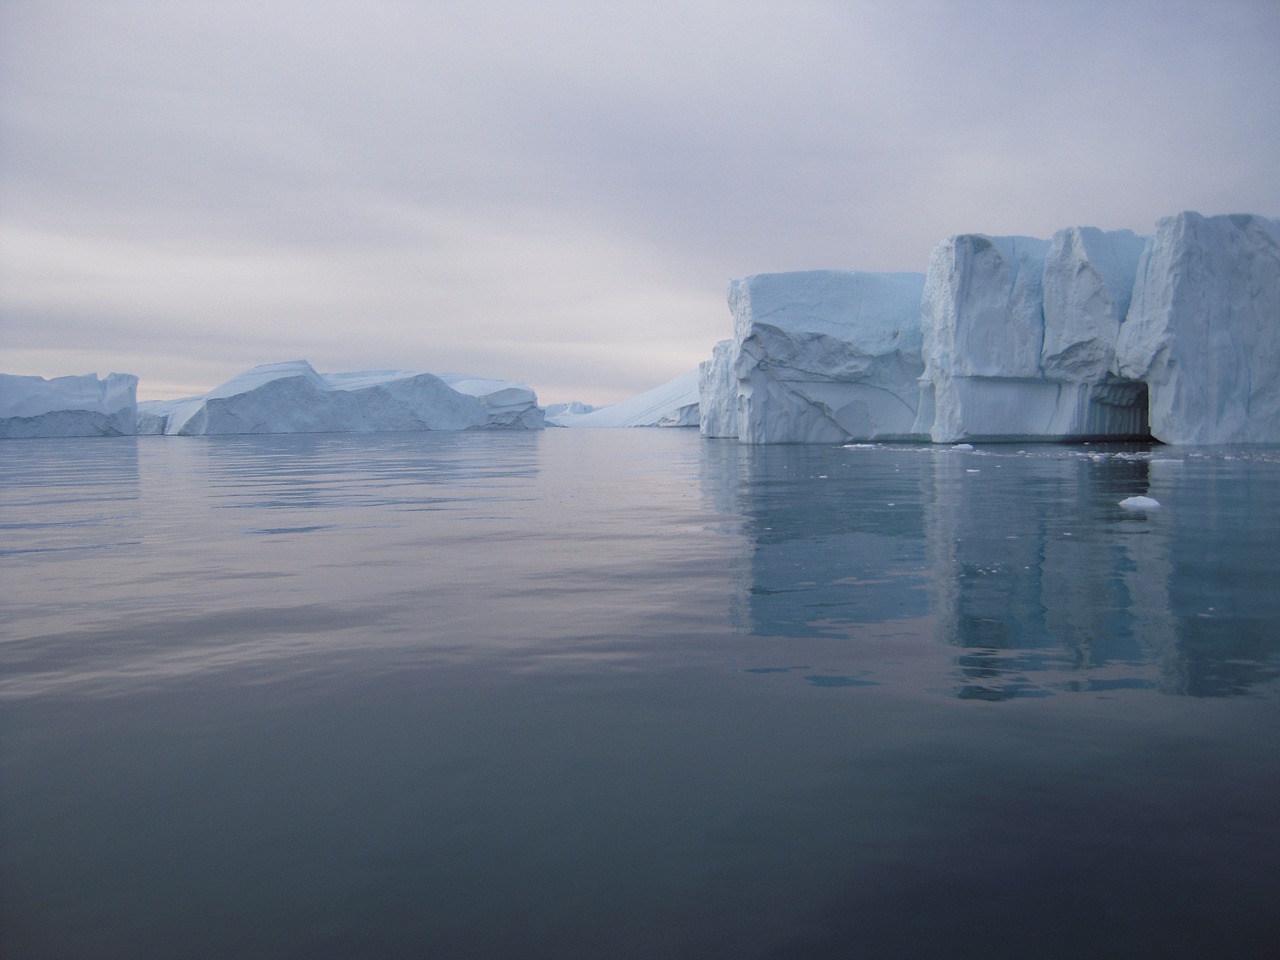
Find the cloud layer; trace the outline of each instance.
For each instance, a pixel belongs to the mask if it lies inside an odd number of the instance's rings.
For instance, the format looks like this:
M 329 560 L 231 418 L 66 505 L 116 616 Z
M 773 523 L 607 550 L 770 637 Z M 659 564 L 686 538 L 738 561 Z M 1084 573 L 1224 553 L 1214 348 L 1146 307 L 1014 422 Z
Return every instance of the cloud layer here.
M 956 232 L 1047 234 L 1073 223 L 1150 232 L 1157 217 L 1180 211 L 1280 213 L 1280 8 L 1269 2 L 857 2 L 507 3 L 313 2 L 161 4 L 139 0 L 8 0 L 0 43 L 0 369 L 48 376 L 113 368 L 141 375 L 144 398 L 201 391 L 252 364 L 306 356 L 321 370 L 403 367 L 527 380 L 544 400 L 616 401 L 691 369 L 730 328 L 723 292 L 731 276 L 812 267 L 922 271 L 934 241 Z

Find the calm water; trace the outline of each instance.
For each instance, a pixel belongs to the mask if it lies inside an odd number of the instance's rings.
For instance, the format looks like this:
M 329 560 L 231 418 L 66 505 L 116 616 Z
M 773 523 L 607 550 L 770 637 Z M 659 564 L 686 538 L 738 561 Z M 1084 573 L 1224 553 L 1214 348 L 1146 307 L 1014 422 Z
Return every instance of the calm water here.
M 0 443 L 0 955 L 17 958 L 358 958 L 1276 957 L 1280 939 L 1280 451 L 1125 447 L 935 448 L 742 447 L 677 430 L 548 431 L 544 433 L 17 441 Z M 1162 509 L 1136 514 L 1117 505 L 1136 493 L 1157 498 Z

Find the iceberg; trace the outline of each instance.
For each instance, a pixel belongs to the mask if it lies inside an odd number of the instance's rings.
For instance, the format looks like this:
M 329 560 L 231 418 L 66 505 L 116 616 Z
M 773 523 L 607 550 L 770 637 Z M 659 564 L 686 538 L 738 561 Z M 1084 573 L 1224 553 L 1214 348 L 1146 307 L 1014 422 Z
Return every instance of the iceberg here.
M 1102 382 L 1113 372 L 1119 327 L 1128 311 L 1139 260 L 1147 239 L 1128 231 L 1104 232 L 1092 227 L 1076 227 L 1059 231 L 1053 236 L 1045 261 L 1043 280 L 1044 340 L 1041 352 L 1041 372 L 1046 379 L 1059 381 Z
M 935 442 L 1112 439 L 1146 436 L 1144 385 L 1124 380 L 1113 372 L 1118 328 L 1129 302 L 1143 239 L 1126 230 L 1108 233 L 1092 228 L 1069 228 L 1048 240 L 1015 236 L 958 235 L 943 241 L 933 251 L 921 306 L 925 367 L 916 428 Z
M 1156 499 L 1149 497 L 1140 495 L 1128 497 L 1120 501 L 1118 505 L 1126 510 L 1135 511 L 1148 511 L 1158 509 L 1162 506 Z
M 112 372 L 103 380 L 92 374 L 51 378 L 0 374 L 0 438 L 68 437 L 133 435 L 136 431 L 136 404 L 137 376 Z
M 562 403 L 548 404 L 543 408 L 547 423 L 557 416 L 577 416 L 595 411 L 601 407 L 577 401 L 571 401 Z
M 752 443 L 926 439 L 937 443 L 1149 438 L 1180 444 L 1280 442 L 1280 221 L 1251 215 L 1206 217 L 1190 212 L 1161 220 L 1153 237 L 1080 226 L 1058 231 L 1051 239 L 964 233 L 935 246 L 925 275 L 863 274 L 832 271 L 759 275 L 730 284 L 735 338 L 720 342 L 700 368 L 702 433 Z
M 568 404 L 564 410 L 547 416 L 546 422 L 552 426 L 578 428 L 668 427 L 698 427 L 700 418 L 699 409 L 699 372 L 695 370 L 645 392 L 614 404 L 597 408 L 590 408 L 583 404 Z
M 1280 443 L 1280 221 L 1251 215 L 1204 216 L 1187 212 L 1161 220 L 1143 251 L 1129 311 L 1118 333 L 1117 364 L 1120 375 L 1148 384 L 1151 433 L 1162 442 L 1176 444 Z
M 149 401 L 138 404 L 139 432 L 178 435 L 358 432 L 487 429 L 541 429 L 544 417 L 532 390 L 523 384 L 456 374 L 437 375 L 402 371 L 371 371 L 320 375 L 304 359 L 254 367 L 201 396 L 169 401 Z
M 731 282 L 727 299 L 734 318 L 734 339 L 717 344 L 711 360 L 700 367 L 704 436 L 737 437 L 746 443 L 824 442 L 903 439 L 913 435 L 922 363 L 919 305 L 925 277 L 917 273 L 877 273 L 825 270 L 757 275 Z
M 722 340 L 714 346 L 711 360 L 702 362 L 699 367 L 700 427 L 702 435 L 709 438 L 738 438 L 741 431 L 739 425 L 737 384 L 735 370 L 740 350 L 737 340 Z

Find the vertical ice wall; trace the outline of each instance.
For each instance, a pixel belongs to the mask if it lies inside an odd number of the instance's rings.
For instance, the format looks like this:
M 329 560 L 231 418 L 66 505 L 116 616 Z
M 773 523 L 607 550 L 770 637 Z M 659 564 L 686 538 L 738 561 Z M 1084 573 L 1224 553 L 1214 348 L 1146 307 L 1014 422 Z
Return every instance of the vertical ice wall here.
M 837 271 L 814 271 L 798 273 L 762 274 L 731 282 L 728 302 L 734 317 L 735 337 L 718 345 L 711 361 L 702 366 L 703 435 L 736 437 L 748 443 L 815 442 L 906 438 L 911 433 L 918 391 L 916 383 L 923 368 L 920 358 L 919 305 L 923 274 L 884 274 Z
M 1280 442 L 1280 221 L 1246 214 L 1208 217 L 1189 212 L 1160 220 L 1141 257 L 1131 305 L 1119 332 L 1117 365 L 1120 375 L 1147 383 L 1152 434 L 1163 442 L 1181 444 Z
M 1117 333 L 1128 304 L 1142 239 L 1127 231 L 1107 233 L 1091 228 L 1060 230 L 1051 241 L 1023 237 L 955 236 L 939 244 L 933 252 L 921 307 L 925 366 L 916 429 L 938 443 L 965 440 L 1043 440 L 1139 436 L 1146 432 L 1143 385 L 1124 381 L 1113 372 Z

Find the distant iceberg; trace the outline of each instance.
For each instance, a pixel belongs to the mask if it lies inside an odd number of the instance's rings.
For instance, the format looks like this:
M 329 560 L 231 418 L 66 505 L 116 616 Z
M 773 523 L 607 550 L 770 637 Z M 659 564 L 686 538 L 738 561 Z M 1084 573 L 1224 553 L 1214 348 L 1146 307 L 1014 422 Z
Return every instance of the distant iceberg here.
M 565 416 L 578 416 L 596 411 L 602 407 L 577 401 L 572 401 L 545 405 L 543 409 L 545 417 L 548 423 L 552 422 L 553 418 Z
M 698 427 L 700 418 L 699 389 L 699 372 L 695 370 L 643 393 L 609 406 L 590 408 L 582 404 L 569 404 L 554 412 L 548 407 L 546 423 L 560 427 L 589 428 L 656 427 Z
M 103 380 L 92 374 L 45 379 L 40 377 L 0 374 L 0 438 L 111 436 L 135 434 L 137 377 L 127 374 L 111 373 Z
M 354 432 L 487 429 L 541 429 L 545 423 L 533 390 L 522 384 L 455 374 L 438 375 L 397 371 L 319 374 L 304 359 L 254 367 L 201 396 L 169 401 L 148 401 L 138 404 L 138 432 L 177 435 Z

